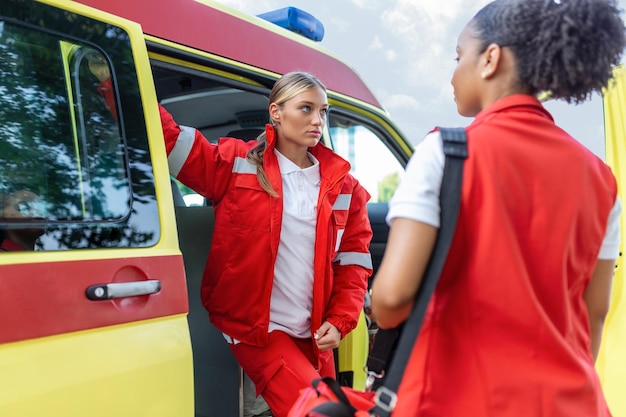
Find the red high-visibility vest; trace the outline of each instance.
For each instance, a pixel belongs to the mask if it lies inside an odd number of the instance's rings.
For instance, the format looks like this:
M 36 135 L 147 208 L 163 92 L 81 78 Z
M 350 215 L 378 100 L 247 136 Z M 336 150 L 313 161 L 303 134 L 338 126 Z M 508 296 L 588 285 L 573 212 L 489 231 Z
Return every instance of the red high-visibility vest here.
M 551 116 L 535 98 L 524 95 L 515 95 L 500 100 L 478 114 L 467 130 L 469 157 L 465 164 L 459 223 L 444 270 L 399 390 L 398 404 L 394 416 L 592 417 L 609 415 L 592 359 L 587 311 L 583 295 L 594 269 L 605 233 L 610 212 L 616 200 L 616 182 L 608 166 L 555 125 Z

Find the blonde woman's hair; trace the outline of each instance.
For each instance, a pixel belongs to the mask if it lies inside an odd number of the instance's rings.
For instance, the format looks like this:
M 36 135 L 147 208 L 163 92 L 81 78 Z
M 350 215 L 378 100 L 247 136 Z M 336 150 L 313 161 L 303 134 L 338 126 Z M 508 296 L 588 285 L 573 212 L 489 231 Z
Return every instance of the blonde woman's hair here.
M 269 96 L 269 104 L 274 103 L 281 108 L 286 102 L 302 92 L 316 88 L 320 88 L 326 92 L 326 87 L 319 79 L 312 75 L 304 72 L 291 72 L 284 75 L 276 81 Z M 274 197 L 278 197 L 278 195 L 271 185 L 264 170 L 263 163 L 263 156 L 267 146 L 267 140 L 266 133 L 264 132 L 256 138 L 258 142 L 256 146 L 249 150 L 246 156 L 247 161 L 256 166 L 257 170 L 257 178 L 262 188 L 269 194 Z

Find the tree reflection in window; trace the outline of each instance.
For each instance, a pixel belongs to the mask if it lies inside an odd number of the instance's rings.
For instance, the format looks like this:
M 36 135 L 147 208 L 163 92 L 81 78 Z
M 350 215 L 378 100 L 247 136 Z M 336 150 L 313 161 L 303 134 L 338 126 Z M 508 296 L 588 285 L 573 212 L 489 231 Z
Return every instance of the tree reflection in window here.
M 91 46 L 62 39 L 56 35 L 0 20 L 0 145 L 0 192 L 10 193 L 18 189 L 27 189 L 40 196 L 47 207 L 46 232 L 36 248 L 50 250 L 73 248 L 119 247 L 153 245 L 158 237 L 158 221 L 154 188 L 146 137 L 130 137 L 131 146 L 126 146 L 121 124 L 107 107 L 97 90 L 99 82 L 89 70 L 87 52 L 96 50 Z M 147 214 L 143 220 L 138 218 L 138 210 Z M 142 118 L 138 118 L 141 129 L 145 129 Z M 134 174 L 135 184 L 130 180 Z

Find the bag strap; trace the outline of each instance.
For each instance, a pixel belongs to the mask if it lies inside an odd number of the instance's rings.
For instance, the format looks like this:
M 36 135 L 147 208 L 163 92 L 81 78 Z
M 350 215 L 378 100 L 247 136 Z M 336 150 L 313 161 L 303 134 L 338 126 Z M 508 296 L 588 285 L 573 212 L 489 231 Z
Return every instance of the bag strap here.
M 373 344 L 368 356 L 366 364 L 368 375 L 366 383 L 366 387 L 368 390 L 372 388 L 376 380 L 379 380 L 384 377 L 386 366 L 390 359 L 398 338 L 401 333 L 401 326 L 387 329 L 379 328 L 376 332 Z
M 323 417 L 354 417 L 356 412 L 347 407 L 345 404 L 336 402 L 326 402 L 315 407 L 309 411 L 308 410 L 307 416 Z
M 312 385 L 319 395 L 318 384 L 323 383 L 330 389 L 337 399 L 337 402 L 330 401 L 319 405 L 310 410 L 307 415 L 340 417 L 353 417 L 357 410 L 351 403 L 341 388 L 341 386 L 338 381 L 330 377 L 322 377 L 312 381 Z
M 394 347 L 397 346 L 396 342 L 400 335 L 404 324 L 402 324 L 396 327 L 387 329 L 378 329 L 371 349 L 368 355 L 366 366 L 368 373 L 366 388 L 375 387 L 374 381 L 382 379 L 385 375 L 385 370 L 393 354 Z M 448 153 L 453 154 L 456 152 L 456 146 L 451 147 L 447 147 Z M 439 128 L 448 132 L 453 131 L 454 129 Z M 447 182 L 442 180 L 442 188 L 446 188 L 444 186 Z M 455 143 L 453 138 L 451 143 Z M 442 141 L 444 134 L 442 133 Z M 444 154 L 447 152 L 444 149 Z M 449 133 L 445 133 L 447 136 Z
M 405 322 L 398 344 L 383 385 L 376 390 L 374 414 L 380 417 L 389 417 L 394 408 L 397 400 L 396 393 L 401 381 L 414 344 L 417 337 L 427 308 L 443 268 L 456 227 L 460 202 L 464 160 L 468 157 L 466 132 L 464 128 L 443 128 L 439 128 L 442 138 L 445 157 L 444 171 L 440 193 L 441 221 L 435 245 L 421 284 L 416 296 L 416 302 L 410 315 Z

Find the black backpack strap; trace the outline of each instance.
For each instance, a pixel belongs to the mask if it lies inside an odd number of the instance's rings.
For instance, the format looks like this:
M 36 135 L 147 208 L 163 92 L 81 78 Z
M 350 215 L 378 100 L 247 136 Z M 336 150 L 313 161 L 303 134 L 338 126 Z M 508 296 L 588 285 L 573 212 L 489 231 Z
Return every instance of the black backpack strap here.
M 377 388 L 377 381 L 382 381 L 385 375 L 385 371 L 395 349 L 402 330 L 402 325 L 397 327 L 386 329 L 379 328 L 376 332 L 372 346 L 367 359 L 366 366 L 368 374 L 366 385 L 367 389 Z
M 442 137 L 445 160 L 444 170 L 440 194 L 441 218 L 440 226 L 434 248 L 422 282 L 418 290 L 414 307 L 404 326 L 383 385 L 376 390 L 374 414 L 381 417 L 388 417 L 392 412 L 397 400 L 397 391 L 403 376 L 405 367 L 421 327 L 422 322 L 431 297 L 436 287 L 448 253 L 456 228 L 460 203 L 464 161 L 468 156 L 466 132 L 464 128 L 439 128 Z

